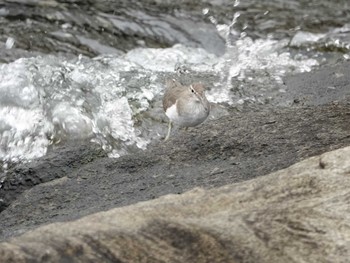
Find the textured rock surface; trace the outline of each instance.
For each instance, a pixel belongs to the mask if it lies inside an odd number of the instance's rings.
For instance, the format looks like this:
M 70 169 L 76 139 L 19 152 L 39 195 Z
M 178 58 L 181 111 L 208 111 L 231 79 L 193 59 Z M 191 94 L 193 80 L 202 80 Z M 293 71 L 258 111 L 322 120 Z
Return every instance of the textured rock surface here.
M 286 78 L 287 91 L 279 101 L 292 102 L 295 98 L 300 103 L 290 103 L 288 108 L 277 107 L 270 109 L 265 106 L 255 109 L 243 110 L 215 120 L 209 120 L 205 123 L 188 131 L 179 131 L 166 143 L 155 142 L 147 151 L 140 152 L 117 159 L 107 158 L 101 150 L 88 142 L 72 143 L 50 151 L 48 155 L 34 162 L 15 166 L 5 174 L 0 174 L 0 240 L 17 235 L 43 224 L 76 219 L 92 213 L 156 198 L 163 195 L 182 193 L 196 187 L 215 187 L 251 179 L 285 168 L 308 157 L 350 145 L 349 61 L 334 66 L 321 68 L 317 71 Z M 329 86 L 334 87 L 326 97 L 325 92 Z
M 349 79 L 350 71 L 350 61 L 346 61 L 335 65 L 329 65 L 325 67 L 322 67 L 312 73 L 313 74 L 307 73 L 299 74 L 286 78 L 286 85 L 288 88 L 284 98 L 288 101 L 294 101 L 294 103 L 301 105 L 318 105 L 338 101 L 350 96 L 350 83 Z
M 287 262 L 347 262 L 350 256 L 350 212 L 349 208 L 350 188 L 350 146 L 308 159 L 278 172 L 249 181 L 210 190 L 196 189 L 181 195 L 168 195 L 155 200 L 92 215 L 73 222 L 51 224 L 0 245 L 0 262 L 63 262 L 108 262 Z
M 349 103 L 325 105 L 313 107 L 268 110 L 235 113 L 186 132 L 180 132 L 166 143 L 156 143 L 146 151 L 114 159 L 93 156 L 97 152 L 91 151 L 91 157 L 86 150 L 86 146 L 75 147 L 76 151 L 59 151 L 43 160 L 17 167 L 7 173 L 7 177 L 0 191 L 0 199 L 7 201 L 3 205 L 3 210 L 0 215 L 1 239 L 20 234 L 27 230 L 46 223 L 76 219 L 82 216 L 96 212 L 155 198 L 168 193 L 182 193 L 197 186 L 214 187 L 255 178 L 289 166 L 305 158 L 350 144 Z
M 181 1 L 173 1 L 172 4 L 166 3 L 155 4 L 154 1 L 108 1 L 103 0 L 93 1 L 88 1 L 41 0 L 37 1 L 25 0 L 5 0 L 0 2 L 0 62 L 7 62 L 22 57 L 28 57 L 40 54 L 58 54 L 66 56 L 78 55 L 80 54 L 91 57 L 102 54 L 121 54 L 137 47 L 147 47 L 162 48 L 171 46 L 177 43 L 181 43 L 188 46 L 201 47 L 213 53 L 222 54 L 225 48 L 224 41 L 219 35 L 215 27 L 203 14 L 200 7 L 196 10 L 180 9 Z M 14 40 L 14 46 L 10 49 L 3 48 L 8 39 Z
M 239 31 L 244 28 L 244 32 L 254 39 L 264 37 L 272 34 L 274 39 L 281 39 L 293 37 L 296 31 L 291 28 L 297 28 L 302 31 L 318 33 L 324 33 L 336 27 L 341 27 L 348 23 L 350 15 L 348 0 L 329 0 L 317 1 L 317 9 L 312 2 L 305 0 L 281 1 L 260 1 L 252 0 L 240 1 L 239 5 L 233 4 L 231 0 L 166 0 L 69 0 L 1 0 L 0 5 L 0 62 L 12 61 L 18 58 L 42 54 L 59 54 L 68 56 L 81 54 L 92 57 L 102 53 L 119 54 L 137 47 L 167 47 L 177 43 L 200 47 L 217 54 L 222 54 L 225 48 L 224 41 L 219 35 L 214 24 L 223 24 L 230 25 L 235 13 L 241 14 L 235 26 Z M 10 49 L 3 48 L 9 38 L 15 41 L 14 46 Z M 329 45 L 326 50 L 332 51 L 335 47 Z M 344 54 L 349 51 L 344 47 Z M 233 34 L 233 39 L 237 37 Z

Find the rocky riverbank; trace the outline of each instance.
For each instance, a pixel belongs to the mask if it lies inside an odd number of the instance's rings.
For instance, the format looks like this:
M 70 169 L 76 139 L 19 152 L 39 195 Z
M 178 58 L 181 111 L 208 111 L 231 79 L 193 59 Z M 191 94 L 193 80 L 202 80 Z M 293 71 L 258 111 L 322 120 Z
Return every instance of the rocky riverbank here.
M 91 215 L 72 222 L 51 224 L 40 228 L 0 245 L 0 259 L 4 262 L 62 262 L 62 260 L 69 262 L 232 262 L 346 262 L 350 254 L 349 244 L 350 242 L 348 201 L 350 184 L 349 174 L 350 164 L 348 158 L 350 151 L 349 147 L 308 159 L 278 172 L 242 183 L 232 184 L 210 190 L 196 189 L 181 195 L 168 195 L 152 201 L 144 202 Z
M 100 147 L 88 141 L 73 140 L 52 146 L 46 156 L 28 163 L 15 165 L 0 175 L 0 262 L 178 262 L 346 262 L 350 256 L 350 242 L 348 200 L 349 195 L 350 113 L 350 62 L 343 59 L 310 72 L 285 77 L 279 87 L 269 104 L 247 103 L 235 108 L 224 105 L 217 106 L 223 111 L 214 109 L 210 118 L 200 126 L 175 132 L 168 142 L 155 140 L 146 148 L 113 160 Z M 167 47 L 179 42 L 187 46 L 197 46 L 216 54 L 222 54 L 226 43 L 208 17 L 203 18 L 204 9 L 222 19 L 221 23 L 231 24 L 232 17 L 226 17 L 227 10 L 234 14 L 232 1 L 143 1 L 119 1 L 115 6 L 104 1 L 35 1 L 5 0 L 0 5 L 0 62 L 9 62 L 21 57 L 49 54 L 70 57 L 82 54 L 88 57 L 104 54 L 121 54 L 137 47 Z M 292 36 L 290 27 L 296 27 L 313 6 L 302 7 L 296 15 L 290 11 L 294 4 L 287 2 L 282 10 L 279 1 L 271 1 L 268 10 L 274 10 L 275 20 L 281 27 L 275 37 Z M 234 8 L 247 11 L 244 19 L 237 24 L 249 25 L 246 33 L 252 38 L 262 31 L 266 36 L 276 24 L 267 22 L 269 13 L 259 16 L 260 12 L 247 8 L 255 2 L 249 1 Z M 305 20 L 301 26 L 311 31 L 313 25 L 327 31 L 326 15 L 329 5 L 322 4 L 318 19 Z M 201 80 L 208 84 L 219 81 L 219 76 L 210 73 L 183 74 L 188 81 Z M 257 98 L 263 90 L 244 82 L 244 97 Z M 148 114 L 162 111 L 156 101 Z M 341 18 L 336 26 L 342 27 L 347 16 L 337 15 Z M 147 84 L 135 81 L 133 87 L 138 88 Z M 133 80 L 132 70 L 126 78 Z M 152 128 L 152 122 L 147 120 L 148 127 Z
M 211 120 L 200 126 L 186 131 L 180 131 L 166 143 L 156 141 L 145 151 L 115 159 L 107 158 L 101 150 L 87 142 L 81 142 L 55 149 L 46 156 L 32 163 L 19 165 L 9 170 L 0 190 L 1 206 L 2 210 L 0 220 L 2 241 L 43 224 L 76 219 L 89 214 L 156 198 L 166 194 L 180 194 L 195 187 L 211 188 L 248 180 L 285 168 L 306 158 L 332 150 L 350 145 L 349 96 L 350 81 L 348 72 L 348 62 L 334 66 L 324 67 L 318 71 L 291 77 L 286 79 L 287 91 L 286 100 L 296 101 L 291 107 L 260 108 L 238 112 L 233 112 L 229 115 L 215 120 Z M 327 100 L 324 94 L 330 84 Z

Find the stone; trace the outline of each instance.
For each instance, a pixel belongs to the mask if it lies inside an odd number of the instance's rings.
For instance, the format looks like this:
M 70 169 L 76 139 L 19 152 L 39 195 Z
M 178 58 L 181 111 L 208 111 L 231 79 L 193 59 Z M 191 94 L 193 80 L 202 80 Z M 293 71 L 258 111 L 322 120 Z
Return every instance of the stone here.
M 350 212 L 348 202 L 350 195 L 350 146 L 307 159 L 290 167 L 256 179 L 209 190 L 197 188 L 180 195 L 169 195 L 153 200 L 94 214 L 72 222 L 50 224 L 0 244 L 0 262 L 92 262 L 263 262 L 347 262 L 350 256 Z
M 0 215 L 0 240 L 5 240 L 41 225 L 61 221 L 73 220 L 97 212 L 156 198 L 166 194 L 179 194 L 197 187 L 212 188 L 256 178 L 287 167 L 308 157 L 350 145 L 349 103 L 344 103 L 305 107 L 266 109 L 255 112 L 237 112 L 179 133 L 166 143 L 153 143 L 148 150 L 124 156 L 118 159 L 103 157 L 103 152 L 86 145 L 79 146 L 74 144 L 68 145 L 59 151 L 53 151 L 43 158 L 35 162 L 16 166 L 8 171 L 0 189 L 0 197 L 3 201 L 3 210 Z

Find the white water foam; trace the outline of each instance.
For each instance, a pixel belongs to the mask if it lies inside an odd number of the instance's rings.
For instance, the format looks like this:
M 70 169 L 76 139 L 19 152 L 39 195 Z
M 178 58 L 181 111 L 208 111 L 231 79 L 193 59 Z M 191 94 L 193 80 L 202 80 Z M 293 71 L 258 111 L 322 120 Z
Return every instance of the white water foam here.
M 247 37 L 235 41 L 234 46 L 228 46 L 226 53 L 214 67 L 214 70 L 221 76 L 220 83 L 217 83 L 217 88 L 212 89 L 208 96 L 211 101 L 217 103 L 227 103 L 231 105 L 237 103 L 241 103 L 242 99 L 232 92 L 234 88 L 232 81 L 233 79 L 241 83 L 240 86 L 241 89 L 249 89 L 251 85 L 259 86 L 262 91 L 267 91 L 272 85 L 282 85 L 284 76 L 288 73 L 298 73 L 311 71 L 311 69 L 319 64 L 317 60 L 301 56 L 296 59 L 292 57 L 290 53 L 285 48 L 288 44 L 288 40 L 281 40 L 281 41 L 266 39 L 259 39 L 254 41 Z M 253 98 L 242 98 L 248 100 Z
M 208 100 L 218 103 L 225 102 L 230 104 L 239 103 L 242 98 L 237 98 L 232 91 L 232 78 L 244 82 L 249 81 L 268 85 L 272 82 L 280 82 L 282 77 L 288 72 L 299 72 L 308 71 L 317 64 L 316 60 L 305 58 L 293 59 L 289 53 L 282 50 L 286 45 L 286 41 L 264 40 L 253 41 L 247 37 L 237 41 L 234 46 L 229 46 L 224 57 L 218 57 L 199 48 L 191 48 L 180 45 L 165 49 L 135 49 L 122 56 L 101 56 L 94 59 L 82 58 L 68 61 L 58 57 L 50 56 L 22 59 L 0 66 L 0 160 L 13 162 L 30 160 L 45 155 L 49 144 L 75 139 L 89 139 L 100 144 L 113 158 L 128 153 L 128 146 L 135 146 L 144 150 L 150 141 L 142 136 L 142 128 L 135 126 L 136 115 L 149 110 L 163 91 L 163 84 L 158 75 L 173 72 L 177 64 L 185 64 L 193 71 L 221 77 L 208 94 Z M 267 71 L 270 75 L 268 79 L 263 78 Z

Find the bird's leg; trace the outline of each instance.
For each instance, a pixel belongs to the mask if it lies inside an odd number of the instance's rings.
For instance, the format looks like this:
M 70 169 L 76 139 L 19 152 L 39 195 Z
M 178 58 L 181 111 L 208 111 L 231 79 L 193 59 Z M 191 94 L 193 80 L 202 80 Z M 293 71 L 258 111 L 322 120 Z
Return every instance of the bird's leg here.
M 168 130 L 167 134 L 164 140 L 165 141 L 167 141 L 169 139 L 171 131 L 172 126 L 172 122 L 170 121 L 169 120 Z

